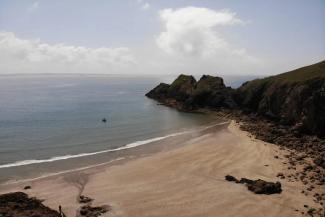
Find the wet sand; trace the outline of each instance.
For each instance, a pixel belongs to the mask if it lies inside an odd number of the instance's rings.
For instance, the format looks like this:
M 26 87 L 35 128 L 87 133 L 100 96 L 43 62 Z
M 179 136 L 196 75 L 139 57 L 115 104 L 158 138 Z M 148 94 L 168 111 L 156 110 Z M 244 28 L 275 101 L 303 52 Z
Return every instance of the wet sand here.
M 101 216 L 118 216 L 141 217 L 165 216 L 186 217 L 210 217 L 223 216 L 227 217 L 244 216 L 250 217 L 255 216 L 301 216 L 301 211 L 305 211 L 303 207 L 305 204 L 315 207 L 319 206 L 313 202 L 312 196 L 301 195 L 302 183 L 298 182 L 289 182 L 276 177 L 277 173 L 286 170 L 283 163 L 286 159 L 281 156 L 287 154 L 285 150 L 281 150 L 275 145 L 252 139 L 248 133 L 241 131 L 235 122 L 231 122 L 228 127 L 212 129 L 191 138 L 172 148 L 163 149 L 158 152 L 138 155 L 131 159 L 121 159 L 108 164 L 33 180 L 0 185 L 0 193 L 23 191 L 24 186 L 31 185 L 32 189 L 24 191 L 30 195 L 44 200 L 44 204 L 57 210 L 60 204 L 68 217 L 76 216 L 77 211 L 81 206 L 77 201 L 77 197 L 81 194 L 93 198 L 93 205 L 109 205 L 112 210 Z M 225 181 L 224 177 L 228 174 L 241 178 L 262 179 L 269 181 L 281 181 L 283 192 L 279 194 L 269 195 L 257 195 L 247 190 L 245 186 Z M 321 191 L 325 189 L 315 189 Z M 276 154 L 279 158 L 275 159 Z

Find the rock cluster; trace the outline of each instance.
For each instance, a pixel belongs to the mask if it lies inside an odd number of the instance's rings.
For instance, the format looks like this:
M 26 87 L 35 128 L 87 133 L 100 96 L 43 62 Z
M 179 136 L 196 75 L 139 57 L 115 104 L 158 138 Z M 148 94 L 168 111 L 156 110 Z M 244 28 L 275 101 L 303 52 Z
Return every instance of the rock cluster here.
M 295 150 L 300 153 L 304 153 L 306 155 L 300 155 L 297 160 L 303 160 L 307 156 L 312 158 L 314 163 L 321 168 L 325 169 L 325 140 L 313 135 L 303 134 L 298 134 L 294 131 L 294 127 L 273 122 L 258 115 L 252 114 L 247 115 L 242 112 L 223 111 L 223 115 L 227 115 L 229 117 L 237 120 L 242 122 L 241 129 L 247 131 L 251 133 L 258 139 L 284 147 L 293 150 Z
M 274 194 L 278 194 L 282 192 L 281 185 L 281 183 L 279 182 L 274 182 L 276 183 L 270 182 L 268 182 L 260 179 L 256 180 L 246 179 L 248 178 L 242 178 L 239 180 L 233 176 L 229 175 L 226 175 L 225 178 L 228 181 L 237 183 L 244 184 L 247 186 L 247 189 L 255 193 L 256 194 L 268 194 L 266 195 Z
M 276 176 L 280 179 L 285 179 L 290 182 L 301 182 L 304 187 L 300 192 L 306 196 L 312 196 L 315 203 L 322 207 L 325 207 L 325 188 L 323 192 L 319 192 L 320 186 L 322 189 L 325 184 L 325 169 L 322 165 L 325 148 L 325 141 L 314 136 L 304 135 L 300 135 L 292 134 L 290 128 L 283 127 L 286 131 L 282 132 L 282 127 L 273 123 L 269 120 L 253 115 L 246 115 L 241 112 L 222 111 L 216 113 L 221 116 L 234 119 L 241 123 L 241 128 L 251 133 L 261 140 L 272 142 L 278 145 L 280 149 L 284 149 L 289 153 L 282 156 L 275 155 L 273 159 L 281 161 L 286 168 L 286 170 L 279 172 Z M 313 216 L 325 216 L 325 208 L 319 208 L 307 207 L 309 211 L 301 211 L 305 213 L 309 212 Z
M 79 212 L 81 217 L 97 217 L 105 213 L 109 210 L 109 207 L 107 206 L 96 206 L 94 207 L 90 205 L 86 205 L 82 206 Z
M 317 136 L 303 135 L 305 134 L 299 135 L 293 133 L 290 127 L 277 124 L 271 121 L 255 115 L 246 115 L 242 112 L 224 111 L 217 112 L 217 115 L 234 119 L 241 123 L 240 129 L 247 131 L 254 135 L 257 139 L 272 143 L 280 146 L 280 149 L 286 149 L 291 153 L 284 156 L 287 160 L 286 164 L 288 169 L 300 174 L 297 179 L 302 180 L 310 180 L 318 185 L 325 186 L 325 169 L 323 164 L 325 152 L 325 140 L 315 137 Z M 285 178 L 284 173 L 279 173 L 278 178 Z M 273 158 L 280 159 L 277 155 Z
M 85 204 L 81 206 L 78 212 L 80 214 L 77 216 L 82 217 L 97 217 L 109 211 L 110 210 L 110 206 L 106 205 L 98 206 L 94 206 L 92 205 L 93 199 L 89 197 L 82 195 L 81 194 L 78 198 L 78 202 L 81 204 Z
M 24 217 L 28 216 L 35 217 L 61 217 L 60 213 L 47 207 L 43 205 L 41 201 L 35 198 L 31 198 L 26 194 L 22 192 L 16 192 L 12 193 L 4 194 L 0 195 L 0 216 L 9 217 Z

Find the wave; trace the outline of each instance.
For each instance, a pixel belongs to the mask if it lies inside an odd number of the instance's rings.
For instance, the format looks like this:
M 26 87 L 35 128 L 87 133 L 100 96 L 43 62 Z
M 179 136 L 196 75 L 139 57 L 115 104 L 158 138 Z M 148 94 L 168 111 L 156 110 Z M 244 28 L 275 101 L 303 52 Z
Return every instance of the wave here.
M 0 169 L 7 168 L 23 166 L 34 164 L 46 163 L 70 159 L 83 157 L 95 155 L 105 153 L 123 150 L 132 148 L 136 147 L 150 143 L 162 140 L 167 138 L 185 134 L 193 132 L 195 130 L 187 130 L 189 131 L 177 132 L 179 133 L 174 133 L 159 137 L 152 138 L 150 139 L 138 141 L 131 143 L 125 145 L 114 149 L 110 149 L 94 152 L 71 155 L 57 156 L 46 159 L 35 159 L 19 161 L 12 163 L 11 163 L 0 165 Z M 215 126 L 227 124 L 230 122 L 224 122 L 216 124 L 205 127 L 200 130 L 204 130 Z
M 24 166 L 34 164 L 47 163 L 57 161 L 70 159 L 89 156 L 105 153 L 123 150 L 132 148 L 147 144 L 153 142 L 154 142 L 167 138 L 184 134 L 189 132 L 190 131 L 185 131 L 183 132 L 175 133 L 160 137 L 153 138 L 145 140 L 138 141 L 113 149 L 109 149 L 101 151 L 86 153 L 71 155 L 57 156 L 46 159 L 35 159 L 19 161 L 12 163 L 11 163 L 0 165 L 0 169 L 13 167 Z
M 33 178 L 24 179 L 18 180 L 10 180 L 4 183 L 1 183 L 1 185 L 6 184 L 15 184 L 20 183 L 33 181 L 41 179 L 58 175 L 65 174 L 72 172 L 82 171 L 88 169 L 98 167 L 103 165 L 107 165 L 117 161 L 120 161 L 126 159 L 123 157 L 119 157 L 121 158 L 117 158 L 104 163 L 96 164 L 84 167 L 74 169 L 66 170 L 58 172 L 53 173 L 49 173 Z

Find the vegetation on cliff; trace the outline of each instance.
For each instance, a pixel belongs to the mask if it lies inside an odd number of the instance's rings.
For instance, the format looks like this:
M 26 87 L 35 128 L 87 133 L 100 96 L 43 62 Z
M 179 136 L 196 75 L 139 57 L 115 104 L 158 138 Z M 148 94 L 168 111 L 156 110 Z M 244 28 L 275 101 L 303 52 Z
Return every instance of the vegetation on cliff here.
M 241 108 L 247 111 L 256 113 L 279 122 L 285 125 L 295 125 L 298 131 L 305 133 L 316 134 L 324 138 L 325 134 L 325 61 L 301 68 L 275 76 L 268 77 L 263 79 L 259 79 L 244 83 L 241 87 L 237 89 L 234 98 Z

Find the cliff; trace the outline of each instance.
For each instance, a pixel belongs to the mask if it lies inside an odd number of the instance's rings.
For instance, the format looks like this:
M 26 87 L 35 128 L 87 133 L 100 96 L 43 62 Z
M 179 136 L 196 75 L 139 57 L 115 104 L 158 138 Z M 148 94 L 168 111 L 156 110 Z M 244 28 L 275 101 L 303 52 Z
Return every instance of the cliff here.
M 255 112 L 268 118 L 279 122 L 284 125 L 295 125 L 297 131 L 304 133 L 316 134 L 324 138 L 325 134 L 325 61 L 301 68 L 275 76 L 268 77 L 263 79 L 259 79 L 244 83 L 241 87 L 236 90 L 234 97 L 235 101 L 239 104 L 241 109 L 250 112 Z
M 162 83 L 146 94 L 147 97 L 154 99 L 160 102 L 170 106 L 175 107 L 181 110 L 188 110 L 186 111 L 194 110 L 200 108 L 234 108 L 237 106 L 232 96 L 232 89 L 224 85 L 223 79 L 219 77 L 215 77 L 207 75 L 203 75 L 199 81 L 196 81 L 194 77 L 181 74 L 171 85 Z
M 195 110 L 201 108 L 207 108 L 216 109 L 223 108 L 240 110 L 246 113 L 254 113 L 280 124 L 285 125 L 294 126 L 294 130 L 300 133 L 316 134 L 320 137 L 325 137 L 325 61 L 308 66 L 274 76 L 247 82 L 237 89 L 232 89 L 224 85 L 223 78 L 204 75 L 197 82 L 193 76 L 181 75 L 170 85 L 162 83 L 145 95 L 169 106 L 175 107 L 181 110 Z

